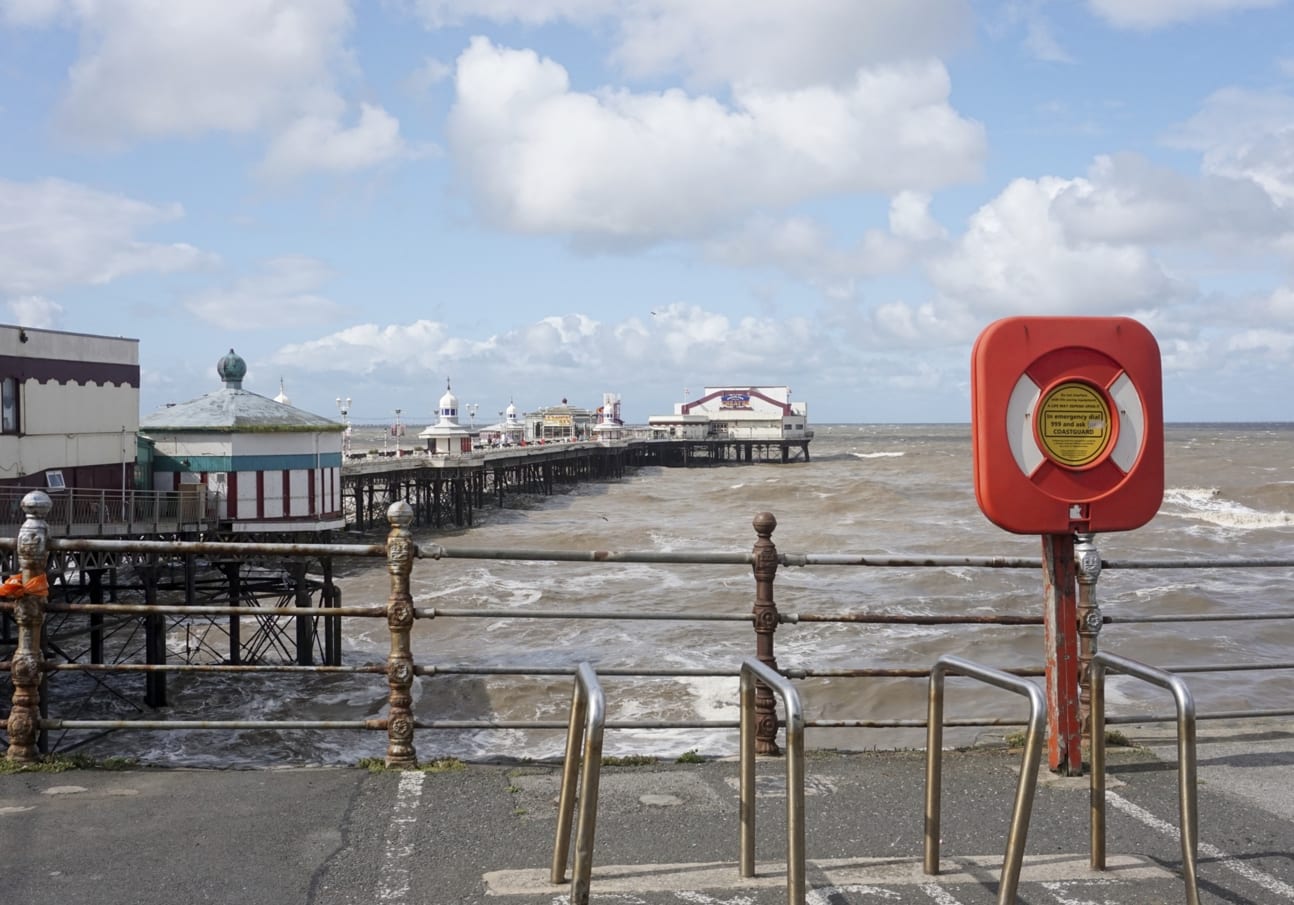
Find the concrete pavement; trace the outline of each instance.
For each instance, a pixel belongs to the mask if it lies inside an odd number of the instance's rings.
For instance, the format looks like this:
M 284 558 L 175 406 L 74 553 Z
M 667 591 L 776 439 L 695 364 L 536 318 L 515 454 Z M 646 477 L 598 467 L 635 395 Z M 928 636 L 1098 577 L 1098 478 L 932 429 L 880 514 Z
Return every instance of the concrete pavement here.
M 446 772 L 374 773 L 358 768 L 205 771 L 142 768 L 0 775 L 0 901 L 38 905 L 167 905 L 205 903 L 348 905 L 522 904 L 567 902 L 570 888 L 548 883 L 561 769 L 554 764 L 468 765 Z M 1020 759 L 1017 753 L 983 749 L 948 753 L 944 767 L 942 873 L 934 878 L 921 872 L 924 752 L 811 753 L 805 773 L 809 903 L 824 905 L 899 903 L 974 905 L 994 902 Z M 786 902 L 783 762 L 759 762 L 758 877 L 738 877 L 738 768 L 734 760 L 602 769 L 591 902 L 621 905 L 761 905 Z M 1173 741 L 1161 729 L 1123 730 L 1145 748 L 1110 750 L 1107 872 L 1089 870 L 1087 779 L 1058 779 L 1043 771 L 1031 821 L 1019 901 L 1041 905 L 1148 905 L 1183 902 Z M 1294 725 L 1256 724 L 1200 728 L 1200 889 L 1203 902 L 1254 905 L 1294 901 Z

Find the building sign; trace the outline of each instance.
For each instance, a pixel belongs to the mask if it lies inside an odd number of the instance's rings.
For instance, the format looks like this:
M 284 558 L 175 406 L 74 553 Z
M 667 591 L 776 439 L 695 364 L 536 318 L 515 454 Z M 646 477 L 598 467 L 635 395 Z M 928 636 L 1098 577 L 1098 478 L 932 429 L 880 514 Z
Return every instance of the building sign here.
M 745 392 L 734 392 L 730 393 L 723 393 L 721 399 L 720 409 L 725 411 L 732 410 L 751 410 L 750 398 L 750 394 Z
M 544 414 L 544 425 L 551 427 L 571 427 L 573 423 L 572 415 L 568 414 Z

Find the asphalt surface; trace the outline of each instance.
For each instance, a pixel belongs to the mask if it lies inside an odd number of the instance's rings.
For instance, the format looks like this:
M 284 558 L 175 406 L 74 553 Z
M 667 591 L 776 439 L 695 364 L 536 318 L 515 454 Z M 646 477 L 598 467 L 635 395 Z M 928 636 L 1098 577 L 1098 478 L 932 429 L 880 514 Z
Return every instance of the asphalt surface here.
M 349 905 L 516 904 L 569 902 L 570 886 L 549 884 L 561 768 L 552 764 L 474 765 L 444 772 L 374 773 L 358 768 L 204 771 L 145 768 L 0 775 L 0 902 L 28 905 L 168 905 L 206 903 Z M 922 873 L 924 752 L 811 753 L 805 770 L 809 904 L 910 903 L 969 905 L 994 902 L 1021 757 L 1001 749 L 946 753 L 940 875 Z M 786 902 L 784 763 L 770 758 L 758 764 L 757 877 L 738 877 L 738 764 L 733 761 L 602 768 L 590 902 L 620 905 L 760 905 Z M 1158 730 L 1124 730 L 1145 747 L 1109 750 L 1107 871 L 1088 868 L 1088 780 L 1057 778 L 1043 770 L 1033 810 L 1018 901 L 1035 905 L 1149 905 L 1184 902 L 1173 740 Z M 1264 723 L 1199 730 L 1200 901 L 1235 905 L 1294 902 L 1294 725 Z

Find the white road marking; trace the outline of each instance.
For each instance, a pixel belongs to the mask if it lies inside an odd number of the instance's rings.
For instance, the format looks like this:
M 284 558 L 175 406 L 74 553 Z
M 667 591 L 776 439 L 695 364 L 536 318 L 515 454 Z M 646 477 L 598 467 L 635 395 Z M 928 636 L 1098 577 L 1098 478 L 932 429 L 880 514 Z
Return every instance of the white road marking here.
M 682 863 L 625 865 L 593 865 L 592 886 L 600 894 L 656 893 L 701 890 L 741 890 L 786 887 L 785 863 L 768 862 L 757 865 L 757 877 L 741 878 L 736 862 Z M 965 884 L 980 884 L 997 879 L 1001 869 L 1002 855 L 983 855 L 943 859 L 938 877 L 925 875 L 919 858 L 862 858 L 813 860 L 808 863 L 819 889 L 829 886 L 841 888 L 898 886 L 943 887 Z M 1021 874 L 1021 882 L 1055 882 L 1090 877 L 1088 854 L 1026 855 Z M 483 876 L 488 895 L 528 895 L 542 898 L 553 893 L 547 868 L 490 871 Z M 1107 876 L 1118 881 L 1171 878 L 1174 874 L 1143 858 L 1126 855 L 1112 855 L 1107 858 Z
M 1056 900 L 1059 905 L 1105 905 L 1106 900 L 1081 899 L 1069 898 L 1069 891 L 1076 887 L 1087 888 L 1095 886 L 1112 886 L 1111 880 L 1101 879 L 1093 879 L 1091 880 L 1065 881 L 1046 883 L 1041 884 Z
M 1198 842 L 1198 854 L 1209 858 L 1287 901 L 1294 901 L 1294 887 L 1241 861 L 1210 844 Z M 1179 827 L 1163 820 L 1119 795 L 1107 791 L 1107 801 L 1124 813 L 1152 828 L 1180 842 Z
M 413 836 L 418 817 L 417 807 L 420 799 L 425 774 L 417 770 L 409 770 L 401 774 L 395 800 L 389 820 L 385 841 L 385 859 L 376 894 L 377 901 L 392 903 L 405 903 L 411 886 L 411 865 L 414 853 Z
M 934 883 L 928 883 L 921 886 L 922 891 L 926 893 L 937 905 L 961 905 L 961 903 L 944 888 Z

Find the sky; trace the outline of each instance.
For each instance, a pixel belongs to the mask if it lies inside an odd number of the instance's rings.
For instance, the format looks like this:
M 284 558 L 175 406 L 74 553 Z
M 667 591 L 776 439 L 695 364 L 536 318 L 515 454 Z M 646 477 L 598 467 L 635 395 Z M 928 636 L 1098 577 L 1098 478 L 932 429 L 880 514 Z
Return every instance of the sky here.
M 282 385 L 294 406 L 341 421 L 338 397 L 355 423 L 430 423 L 448 383 L 475 424 L 490 423 L 512 401 L 524 412 L 566 400 L 592 409 L 617 392 L 626 422 L 639 424 L 714 385 L 787 385 L 813 422 L 966 422 L 971 418 L 970 355 L 975 336 L 999 318 L 1022 315 L 1129 316 L 1148 326 L 1160 346 L 1167 421 L 1289 421 L 1294 335 L 1294 4 L 1285 0 L 90 0 L 0 0 L 0 323 L 139 339 L 142 414 L 219 389 L 215 363 L 232 347 L 249 363 L 244 388 L 273 397 Z

